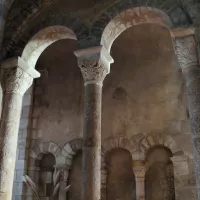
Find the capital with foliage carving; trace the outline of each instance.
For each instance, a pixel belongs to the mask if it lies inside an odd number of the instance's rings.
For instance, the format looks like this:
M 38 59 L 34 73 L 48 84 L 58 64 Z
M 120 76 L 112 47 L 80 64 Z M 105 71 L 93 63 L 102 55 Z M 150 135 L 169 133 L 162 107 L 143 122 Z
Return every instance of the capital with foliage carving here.
M 114 62 L 112 58 L 109 54 L 103 47 L 104 46 L 96 46 L 98 47 L 87 48 L 89 49 L 79 50 L 74 52 L 78 59 L 78 65 L 80 68 L 84 79 L 85 85 L 89 84 L 94 83 L 102 85 L 103 81 L 106 76 L 110 71 L 110 64 Z
M 2 62 L 1 64 L 2 70 L 2 78 L 3 82 L 2 83 L 4 92 L 7 93 L 14 93 L 19 94 L 23 96 L 26 91 L 32 84 L 34 78 L 36 78 L 40 77 L 40 73 L 38 72 L 33 68 L 29 67 L 25 61 L 19 57 L 17 58 L 12 58 Z
M 147 162 L 146 164 L 144 161 L 133 161 L 133 169 L 135 176 L 136 180 L 143 181 L 145 180 L 145 175 L 148 168 Z
M 180 30 L 174 30 L 173 33 L 175 37 L 174 39 L 173 37 L 173 43 L 176 55 L 179 63 L 182 70 L 185 68 L 198 65 L 199 63 L 197 49 L 195 38 L 195 33 L 194 29 L 182 29 Z

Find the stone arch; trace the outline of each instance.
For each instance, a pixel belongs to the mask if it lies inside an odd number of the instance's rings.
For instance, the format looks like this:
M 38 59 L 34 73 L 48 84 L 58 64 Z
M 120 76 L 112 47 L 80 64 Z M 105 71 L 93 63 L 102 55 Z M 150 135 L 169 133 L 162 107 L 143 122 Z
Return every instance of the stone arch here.
M 162 146 L 166 147 L 172 152 L 173 156 L 179 155 L 183 155 L 184 153 L 182 149 L 180 148 L 179 147 L 175 140 L 170 135 L 158 133 L 153 133 L 155 134 L 146 135 L 145 134 L 139 142 L 139 150 L 145 154 L 152 148 L 156 146 Z
M 189 174 L 189 168 L 188 159 L 183 150 L 179 146 L 173 138 L 173 137 L 167 134 L 155 133 L 153 134 L 148 134 L 150 135 L 142 134 L 138 143 L 138 149 L 143 155 L 144 160 L 145 160 L 147 155 L 150 150 L 156 147 L 164 147 L 172 152 L 172 157 L 169 159 L 172 161 L 173 165 L 174 179 L 175 192 L 176 200 L 180 194 L 181 191 L 179 189 L 181 177 Z M 146 168 L 148 169 L 148 162 Z
M 72 164 L 73 157 L 76 155 L 79 150 L 82 150 L 83 146 L 83 140 L 81 139 L 75 139 L 65 144 L 62 148 L 61 153 L 61 157 L 57 158 L 64 161 L 63 162 L 62 164 L 67 166 L 68 169 L 70 169 Z
M 153 148 L 157 146 L 161 146 L 165 147 L 170 150 L 173 156 L 171 158 L 172 163 L 173 161 L 174 169 L 174 174 L 177 179 L 178 179 L 179 176 L 183 175 L 187 175 L 189 170 L 188 168 L 188 164 L 187 155 L 186 156 L 182 148 L 179 147 L 179 146 L 173 138 L 169 135 L 167 134 L 156 133 L 152 134 L 146 135 L 144 133 L 139 142 L 138 148 L 139 146 L 139 153 L 140 151 L 143 155 L 142 157 L 145 159 L 148 152 Z
M 66 27 L 62 26 L 51 26 L 41 30 L 33 36 L 25 47 L 22 54 L 22 58 L 27 62 L 29 66 L 35 68 L 36 63 L 39 57 L 44 50 L 49 46 L 55 42 L 62 39 L 68 39 L 77 40 L 76 36 L 72 30 Z
M 101 186 L 102 188 L 106 188 L 107 171 L 106 164 L 106 157 L 107 153 L 113 149 L 118 148 L 120 148 L 128 150 L 131 153 L 132 159 L 137 149 L 137 146 L 134 140 L 129 139 L 123 136 L 117 136 L 115 137 L 111 137 L 104 140 L 103 139 L 102 146 L 102 151 L 101 168 Z
M 161 26 L 163 26 L 170 30 L 173 26 L 173 25 L 168 15 L 166 14 L 162 11 L 155 8 L 145 7 L 134 7 L 136 8 L 128 9 L 126 10 L 121 13 L 115 17 L 108 23 L 103 32 L 101 39 L 101 46 L 102 44 L 106 50 L 111 51 L 111 47 L 115 39 L 123 32 L 127 29 L 133 26 L 141 24 L 145 24 L 150 23 L 157 24 Z
M 105 138 L 107 139 L 103 140 L 102 145 L 103 151 L 103 155 L 105 155 L 110 151 L 113 149 L 118 148 L 122 148 L 128 150 L 131 154 L 133 156 L 137 148 L 136 149 L 136 144 L 134 140 L 127 138 L 124 136 L 113 136 L 115 137 Z
M 56 144 L 53 142 L 41 142 L 43 143 L 36 144 L 33 148 L 29 153 L 29 157 L 31 158 L 31 164 L 32 166 L 30 167 L 36 167 L 36 165 L 35 164 L 41 160 L 44 154 L 50 153 L 55 156 L 56 161 L 56 165 L 59 164 L 57 159 L 58 155 L 60 151 L 60 147 Z

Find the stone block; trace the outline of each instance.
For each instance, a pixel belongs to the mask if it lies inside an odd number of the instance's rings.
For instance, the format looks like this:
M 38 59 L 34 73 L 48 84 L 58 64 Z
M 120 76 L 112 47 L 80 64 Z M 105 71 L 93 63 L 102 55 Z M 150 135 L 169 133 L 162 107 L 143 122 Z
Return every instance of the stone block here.
M 23 195 L 26 196 L 30 196 L 35 197 L 35 196 L 32 190 L 26 185 L 24 185 L 23 188 Z M 32 198 L 30 199 L 32 200 Z M 26 197 L 26 199 L 27 199 L 27 198 Z
M 62 156 L 58 156 L 60 157 L 56 157 L 56 165 L 64 165 L 66 160 L 66 158 Z
M 177 195 L 176 196 L 176 200 L 181 200 L 186 199 L 186 200 L 188 199 L 195 200 L 199 199 L 197 197 L 197 193 L 196 188 L 192 188 L 192 187 L 190 188 L 183 188 L 179 189 L 176 191 Z
M 19 139 L 23 138 L 23 129 L 20 129 L 18 133 L 18 139 Z
M 13 196 L 14 200 L 23 200 L 23 196 L 21 195 L 15 195 L 17 196 Z
M 42 137 L 42 133 L 41 135 L 42 132 L 38 130 L 32 130 L 30 136 L 31 139 L 38 139 Z
M 69 144 L 67 144 L 64 146 L 64 150 L 68 153 L 72 155 L 73 155 L 77 154 L 74 152 Z
M 56 152 L 59 148 L 55 143 L 51 142 L 50 143 L 48 149 L 48 151 L 52 153 L 53 154 L 57 153 Z
M 57 151 L 56 151 L 55 155 L 54 153 L 55 157 L 57 157 L 62 156 L 62 152 L 63 151 L 59 150 Z
M 18 148 L 23 147 L 25 148 L 26 146 L 26 138 L 24 139 L 18 139 Z
M 13 186 L 13 195 L 22 195 L 22 190 L 23 184 L 21 183 L 14 183 Z
M 37 145 L 36 144 L 33 148 L 33 149 L 37 156 L 38 154 L 38 157 L 41 152 L 40 147 Z
M 23 129 L 23 138 L 27 138 L 28 130 L 27 129 Z
M 24 170 L 16 170 L 15 175 L 15 182 L 22 183 L 23 182 L 23 178 L 22 178 L 24 174 Z
M 72 164 L 72 160 L 70 159 L 66 159 L 66 164 L 71 166 Z
M 23 106 L 21 117 L 24 118 L 28 118 L 30 115 L 31 111 L 31 107 L 29 106 L 25 106 L 24 108 Z
M 36 160 L 34 158 L 30 158 L 28 159 L 29 163 L 28 161 L 28 166 L 36 166 L 36 162 L 35 164 Z
M 185 120 L 176 120 L 172 121 L 169 121 L 168 124 L 168 132 L 174 134 L 178 133 L 187 134 L 191 134 L 190 125 L 189 127 L 189 122 Z
M 26 153 L 25 148 L 19 148 L 18 156 L 18 160 L 25 160 L 26 158 Z
M 63 149 L 62 150 L 62 156 L 67 157 L 68 157 L 69 153 L 67 152 Z
M 37 146 L 39 146 L 40 152 L 48 152 L 49 143 L 41 143 Z
M 189 169 L 187 159 L 185 156 L 175 156 L 171 158 L 171 159 L 173 163 L 174 168 L 174 172 L 175 174 L 180 176 L 181 174 L 181 176 L 184 175 L 188 175 L 189 173 Z
M 25 166 L 25 160 L 16 160 L 15 166 L 15 170 L 18 170 L 22 169 L 23 170 Z
M 20 129 L 24 129 L 28 127 L 29 119 L 27 118 L 21 118 L 20 123 L 20 127 L 19 125 Z
M 50 198 L 48 197 L 41 197 L 41 200 L 50 200 Z
M 30 150 L 29 153 L 29 157 L 36 159 L 38 155 L 36 154 L 34 150 Z
M 33 129 L 37 129 L 38 118 L 37 120 L 37 118 L 33 118 L 32 121 L 32 127 Z
M 24 94 L 23 101 L 22 105 L 25 106 L 30 106 L 32 102 L 32 95 L 30 94 L 26 94 L 25 96 Z

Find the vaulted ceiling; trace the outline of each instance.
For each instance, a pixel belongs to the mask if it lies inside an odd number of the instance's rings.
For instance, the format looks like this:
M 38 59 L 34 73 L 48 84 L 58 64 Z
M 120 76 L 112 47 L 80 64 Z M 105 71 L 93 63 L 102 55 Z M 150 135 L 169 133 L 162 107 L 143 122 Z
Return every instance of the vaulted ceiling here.
M 80 47 L 91 46 L 99 43 L 102 33 L 105 27 L 112 18 L 123 11 L 129 8 L 145 6 L 157 8 L 165 12 L 169 16 L 175 27 L 178 26 L 191 26 L 200 24 L 200 3 L 196 0 L 118 0 L 33 0 L 15 0 L 9 12 L 5 26 L 3 46 L 3 53 L 4 57 L 8 57 L 16 55 L 20 55 L 24 47 L 32 36 L 40 30 L 48 26 L 57 25 L 62 25 L 72 29 L 75 33 L 77 35 Z

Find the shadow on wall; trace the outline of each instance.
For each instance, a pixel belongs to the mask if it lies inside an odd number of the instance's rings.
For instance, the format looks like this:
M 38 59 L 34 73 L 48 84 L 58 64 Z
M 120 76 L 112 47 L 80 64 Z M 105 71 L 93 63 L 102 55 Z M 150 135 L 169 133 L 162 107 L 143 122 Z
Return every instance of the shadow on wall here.
M 107 195 L 107 199 L 124 200 L 128 200 L 133 199 L 131 200 L 136 200 L 135 178 L 132 168 L 132 157 L 129 151 L 126 150 L 121 148 L 118 148 L 111 150 L 108 154 L 106 158 L 107 168 L 108 166 L 107 186 L 107 192 L 106 190 Z
M 146 195 L 145 199 L 148 200 L 175 200 L 174 176 L 174 172 L 173 165 L 172 161 L 169 159 L 173 156 L 171 152 L 171 151 L 166 148 L 161 146 L 158 146 L 153 148 L 148 152 L 146 160 L 148 162 L 149 168 L 146 174 L 145 183 L 145 188 L 146 192 L 145 193 Z
M 82 175 L 82 152 L 80 149 L 75 156 L 74 155 L 73 162 L 71 168 L 69 172 L 68 185 L 71 185 L 69 192 L 67 194 L 67 200 L 80 200 L 81 198 L 81 193 Z

